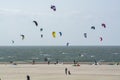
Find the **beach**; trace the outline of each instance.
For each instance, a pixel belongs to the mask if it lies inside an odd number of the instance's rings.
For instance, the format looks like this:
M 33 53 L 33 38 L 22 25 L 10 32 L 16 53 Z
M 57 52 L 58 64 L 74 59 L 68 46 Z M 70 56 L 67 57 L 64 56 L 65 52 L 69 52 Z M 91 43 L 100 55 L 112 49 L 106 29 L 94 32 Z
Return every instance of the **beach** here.
M 30 76 L 30 80 L 119 80 L 120 78 L 120 65 L 92 65 L 82 64 L 79 66 L 73 66 L 73 64 L 49 64 L 51 65 L 45 64 L 33 64 L 35 65 L 29 64 L 19 64 L 15 65 L 11 64 L 0 64 L 0 76 L 1 80 L 27 80 L 26 76 L 28 75 Z M 69 71 L 70 69 L 71 75 L 65 74 L 65 69 L 66 67 Z

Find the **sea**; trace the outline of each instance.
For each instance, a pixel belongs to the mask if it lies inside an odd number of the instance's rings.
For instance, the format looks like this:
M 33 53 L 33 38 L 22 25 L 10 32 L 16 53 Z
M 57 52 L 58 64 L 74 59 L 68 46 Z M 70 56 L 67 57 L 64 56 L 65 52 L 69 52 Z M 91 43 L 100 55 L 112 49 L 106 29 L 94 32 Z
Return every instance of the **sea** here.
M 120 46 L 0 46 L 0 62 L 7 62 L 14 61 L 29 62 L 33 60 L 35 60 L 37 62 L 43 62 L 47 60 L 52 61 L 50 62 L 55 62 L 56 60 L 60 62 L 73 62 L 75 59 L 75 61 L 84 62 L 94 62 L 95 60 L 99 62 L 120 62 Z

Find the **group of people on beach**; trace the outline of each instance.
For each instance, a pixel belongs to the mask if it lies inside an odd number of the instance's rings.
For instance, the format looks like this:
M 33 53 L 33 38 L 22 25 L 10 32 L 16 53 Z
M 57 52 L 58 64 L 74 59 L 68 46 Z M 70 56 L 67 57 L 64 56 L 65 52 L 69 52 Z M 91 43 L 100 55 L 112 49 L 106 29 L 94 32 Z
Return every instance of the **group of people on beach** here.
M 50 59 L 49 61 L 46 57 L 44 61 L 47 62 L 48 66 L 50 63 Z M 58 58 L 54 64 L 59 64 Z M 35 64 L 35 60 L 32 60 L 32 64 Z
M 69 71 L 68 68 L 65 68 L 65 74 L 67 75 L 71 75 L 70 69 Z

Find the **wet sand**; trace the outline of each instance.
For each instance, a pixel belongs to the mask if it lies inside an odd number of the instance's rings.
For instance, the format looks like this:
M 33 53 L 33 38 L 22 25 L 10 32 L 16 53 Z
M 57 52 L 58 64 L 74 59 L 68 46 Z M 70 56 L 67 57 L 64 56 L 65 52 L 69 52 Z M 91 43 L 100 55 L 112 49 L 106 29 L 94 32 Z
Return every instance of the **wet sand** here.
M 0 76 L 1 80 L 27 80 L 26 77 L 28 75 L 30 75 L 30 79 L 33 80 L 120 80 L 120 65 L 91 65 L 83 64 L 79 66 L 74 66 L 71 64 L 56 64 L 58 65 L 50 64 L 51 65 L 45 64 L 34 64 L 36 65 L 28 64 L 20 64 L 16 65 L 8 64 L 0 64 Z M 71 75 L 66 75 L 65 72 L 65 68 L 67 67 L 69 71 L 70 69 Z

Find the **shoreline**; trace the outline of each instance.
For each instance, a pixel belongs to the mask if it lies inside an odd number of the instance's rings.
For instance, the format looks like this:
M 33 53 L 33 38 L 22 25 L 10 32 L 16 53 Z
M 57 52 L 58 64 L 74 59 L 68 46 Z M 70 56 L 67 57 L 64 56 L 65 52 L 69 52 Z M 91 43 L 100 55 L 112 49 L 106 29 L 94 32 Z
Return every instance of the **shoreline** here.
M 14 63 L 6 62 L 0 62 L 0 64 L 33 64 L 32 62 L 27 62 L 17 61 L 12 62 Z M 101 62 L 97 65 L 120 65 L 120 62 Z M 82 65 L 80 64 L 85 65 L 93 65 L 95 63 L 93 62 L 78 62 L 78 64 L 79 64 Z M 59 62 L 58 64 L 74 64 L 74 62 Z M 48 64 L 48 62 L 35 62 L 34 64 Z M 50 64 L 57 64 L 55 62 L 50 62 Z

